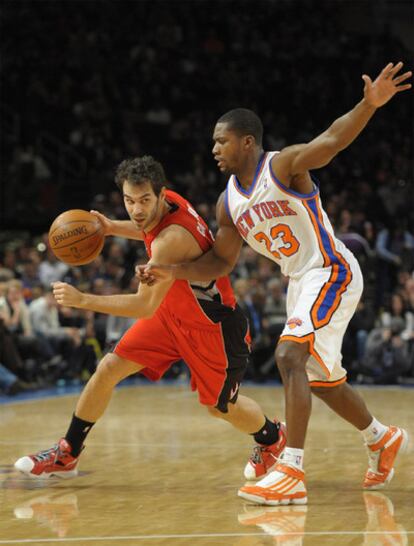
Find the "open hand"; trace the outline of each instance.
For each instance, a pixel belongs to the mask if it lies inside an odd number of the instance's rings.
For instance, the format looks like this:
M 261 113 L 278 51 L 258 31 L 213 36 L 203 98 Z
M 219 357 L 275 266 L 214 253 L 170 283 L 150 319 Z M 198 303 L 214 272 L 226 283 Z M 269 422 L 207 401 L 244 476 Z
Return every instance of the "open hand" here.
M 90 210 L 90 213 L 97 217 L 100 221 L 104 228 L 104 232 L 105 236 L 109 236 L 113 234 L 113 229 L 114 225 L 113 221 L 98 211 L 94 210 Z
M 136 276 L 142 283 L 151 286 L 160 282 L 167 281 L 174 279 L 174 265 L 163 265 L 152 263 L 147 263 L 149 264 L 139 265 L 135 267 Z
M 74 287 L 69 284 L 62 282 L 52 282 L 53 294 L 56 300 L 59 304 L 64 306 L 81 308 L 83 299 L 83 293 L 78 290 Z
M 368 75 L 364 74 L 362 77 L 365 83 L 364 90 L 364 99 L 372 106 L 379 107 L 385 104 L 397 93 L 412 88 L 411 84 L 400 85 L 405 81 L 412 76 L 411 70 L 398 76 L 397 75 L 403 66 L 403 62 L 399 62 L 395 65 L 389 62 L 373 82 Z

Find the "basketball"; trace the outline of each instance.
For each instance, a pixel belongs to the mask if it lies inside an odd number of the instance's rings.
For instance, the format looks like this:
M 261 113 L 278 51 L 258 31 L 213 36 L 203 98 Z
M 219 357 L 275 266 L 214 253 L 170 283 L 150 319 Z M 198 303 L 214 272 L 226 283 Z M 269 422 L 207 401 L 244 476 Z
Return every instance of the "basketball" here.
M 104 245 L 105 237 L 103 225 L 99 219 L 88 211 L 77 209 L 73 209 L 60 214 L 51 225 L 48 236 L 50 247 L 53 252 L 58 259 L 68 264 L 77 266 L 87 264 L 93 261 L 100 253 Z

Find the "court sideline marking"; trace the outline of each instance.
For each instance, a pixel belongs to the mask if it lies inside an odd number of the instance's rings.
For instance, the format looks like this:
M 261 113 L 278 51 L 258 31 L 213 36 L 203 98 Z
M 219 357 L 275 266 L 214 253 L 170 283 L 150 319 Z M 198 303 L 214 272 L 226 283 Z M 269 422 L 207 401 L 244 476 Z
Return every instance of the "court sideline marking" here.
M 86 541 L 90 542 L 95 541 L 145 540 L 164 539 L 181 539 L 204 538 L 257 537 L 262 537 L 277 536 L 277 533 L 269 533 L 261 532 L 259 533 L 221 533 L 187 534 L 142 535 L 118 536 L 86 537 L 48 538 L 30 539 L 18 539 L 0 540 L 0 544 L 29 544 L 42 542 L 49 543 L 55 542 L 60 543 Z M 394 531 L 365 531 L 318 531 L 298 533 L 292 532 L 284 532 L 283 536 L 290 536 L 294 537 L 299 535 L 304 536 L 314 536 L 369 535 L 391 536 L 397 533 Z M 414 535 L 414 531 L 402 531 L 397 534 L 404 535 Z

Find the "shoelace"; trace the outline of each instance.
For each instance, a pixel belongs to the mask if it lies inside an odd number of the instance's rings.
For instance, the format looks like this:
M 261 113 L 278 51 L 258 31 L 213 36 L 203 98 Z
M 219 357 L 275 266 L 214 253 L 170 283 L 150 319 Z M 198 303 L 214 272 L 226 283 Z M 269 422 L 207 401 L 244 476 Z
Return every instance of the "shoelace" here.
M 267 448 L 259 446 L 255 446 L 253 449 L 253 454 L 251 458 L 252 462 L 255 464 L 259 464 L 263 462 L 262 453 L 262 452 Z
M 368 448 L 368 466 L 371 471 L 375 473 L 378 472 L 378 463 L 380 454 L 380 450 L 374 452 L 372 451 Z
M 59 452 L 58 451 L 58 445 L 56 445 L 51 448 L 47 450 L 45 450 L 37 454 L 33 457 L 36 461 L 41 462 L 49 458 L 49 455 L 55 451 Z

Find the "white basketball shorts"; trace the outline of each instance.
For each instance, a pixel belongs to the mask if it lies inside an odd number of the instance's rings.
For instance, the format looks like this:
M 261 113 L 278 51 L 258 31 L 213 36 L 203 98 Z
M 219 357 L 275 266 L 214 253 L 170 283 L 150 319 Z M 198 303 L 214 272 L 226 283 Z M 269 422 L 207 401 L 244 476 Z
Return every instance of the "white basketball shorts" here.
M 335 386 L 346 380 L 346 371 L 342 366 L 341 346 L 346 329 L 354 313 L 363 290 L 363 277 L 357 260 L 352 255 L 347 259 L 346 266 L 338 264 L 323 268 L 312 269 L 296 280 L 290 278 L 287 296 L 287 321 L 278 343 L 286 340 L 300 343 L 309 342 L 310 356 L 306 364 L 306 369 L 311 386 L 322 386 L 326 387 Z

